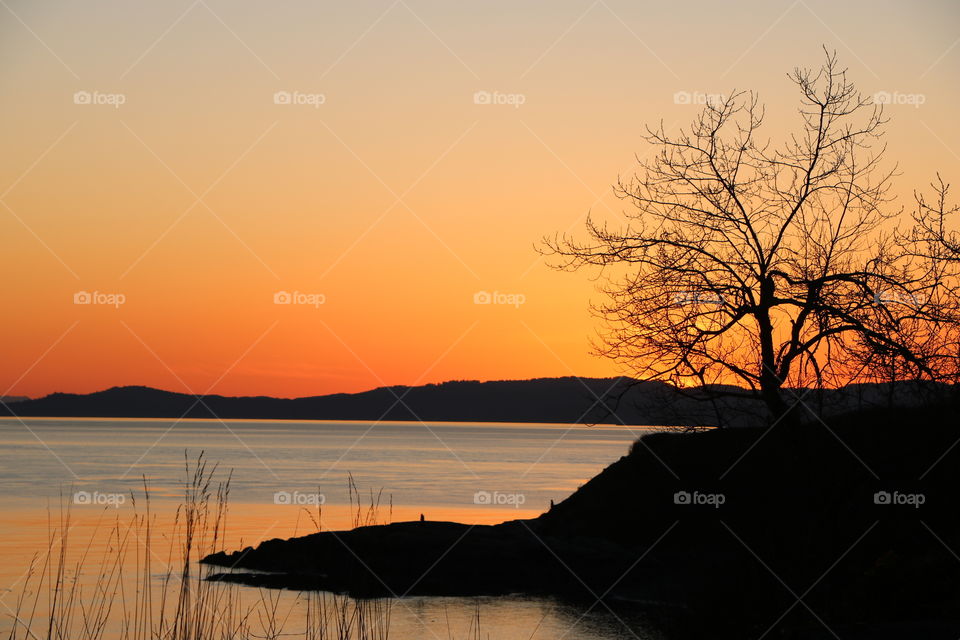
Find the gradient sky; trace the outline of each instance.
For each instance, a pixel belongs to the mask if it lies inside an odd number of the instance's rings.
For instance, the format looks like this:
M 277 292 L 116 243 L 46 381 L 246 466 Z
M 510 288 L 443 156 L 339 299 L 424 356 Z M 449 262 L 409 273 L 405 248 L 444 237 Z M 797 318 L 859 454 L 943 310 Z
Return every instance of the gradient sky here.
M 548 269 L 532 248 L 543 234 L 581 229 L 586 212 L 613 219 L 622 208 L 609 187 L 644 152 L 643 125 L 660 121 L 674 130 L 694 117 L 697 107 L 674 103 L 675 92 L 714 93 L 753 87 L 769 105 L 768 132 L 774 138 L 796 122 L 796 95 L 785 75 L 795 66 L 818 66 L 821 44 L 835 48 L 864 93 L 921 94 L 924 105 L 891 105 L 888 158 L 902 167 L 897 191 L 906 197 L 941 171 L 948 180 L 960 180 L 960 73 L 960 6 L 954 2 L 781 1 L 654 3 L 616 0 L 444 2 L 409 0 L 349 3 L 239 0 L 83 1 L 3 0 L 0 4 L 0 245 L 6 288 L 1 324 L 0 394 L 40 395 L 54 391 L 86 392 L 122 384 L 143 384 L 181 391 L 296 396 L 447 380 L 619 374 L 615 366 L 588 353 L 597 324 L 587 311 L 595 287 L 586 274 L 564 274 Z M 122 306 L 73 304 L 78 291 L 123 294 Z M 523 294 L 523 305 L 473 304 L 477 291 Z M 324 305 L 273 304 L 277 291 L 324 295 Z M 324 96 L 323 105 L 274 103 L 277 91 Z M 123 105 L 74 103 L 75 92 L 123 95 Z M 474 103 L 478 90 L 522 97 L 523 105 Z

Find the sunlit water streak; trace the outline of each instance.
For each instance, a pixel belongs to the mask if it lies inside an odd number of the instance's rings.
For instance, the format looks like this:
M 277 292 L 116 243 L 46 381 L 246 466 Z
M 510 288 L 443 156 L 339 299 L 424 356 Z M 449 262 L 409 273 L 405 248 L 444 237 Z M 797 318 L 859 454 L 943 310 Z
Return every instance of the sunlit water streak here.
M 347 484 L 348 471 L 359 486 L 366 504 L 379 495 L 381 521 L 425 518 L 473 523 L 491 523 L 537 515 L 622 455 L 641 430 L 620 427 L 531 424 L 308 422 L 125 420 L 4 419 L 0 421 L 0 567 L 2 613 L 8 613 L 33 556 L 44 551 L 49 533 L 59 520 L 62 505 L 70 505 L 71 542 L 90 549 L 90 557 L 99 559 L 109 542 L 106 533 L 115 522 L 127 522 L 135 509 L 143 510 L 143 483 L 146 478 L 156 519 L 157 571 L 159 576 L 170 545 L 169 526 L 182 499 L 186 455 L 192 462 L 202 450 L 210 462 L 219 464 L 221 478 L 232 472 L 226 547 L 232 549 L 264 540 L 350 526 Z M 636 637 L 623 625 L 624 620 L 600 608 L 583 615 L 587 609 L 540 598 L 480 598 L 484 634 L 494 638 L 529 638 L 535 629 L 537 639 Z M 465 636 L 477 599 L 456 598 L 402 598 L 394 608 L 390 637 L 402 639 L 443 638 Z M 293 592 L 282 592 L 283 606 L 292 611 L 289 623 L 295 628 L 303 608 Z M 644 637 L 641 620 L 628 620 L 634 632 Z M 0 631 L 8 629 L 10 619 L 3 620 Z

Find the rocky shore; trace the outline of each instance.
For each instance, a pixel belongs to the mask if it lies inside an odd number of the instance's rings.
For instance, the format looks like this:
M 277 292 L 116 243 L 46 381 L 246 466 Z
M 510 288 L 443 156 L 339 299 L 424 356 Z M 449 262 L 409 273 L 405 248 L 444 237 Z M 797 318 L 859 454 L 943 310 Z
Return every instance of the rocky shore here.
M 958 414 L 952 406 L 910 411 L 875 411 L 802 426 L 652 434 L 635 443 L 631 451 L 552 509 L 536 518 L 483 527 L 447 522 L 406 522 L 264 542 L 255 548 L 211 555 L 203 562 L 228 569 L 210 578 L 260 586 L 345 592 L 361 597 L 415 595 L 539 594 L 670 614 L 668 637 L 743 637 L 744 633 L 782 638 L 881 637 L 889 630 L 913 630 L 922 637 L 955 639 L 960 633 L 960 455 Z

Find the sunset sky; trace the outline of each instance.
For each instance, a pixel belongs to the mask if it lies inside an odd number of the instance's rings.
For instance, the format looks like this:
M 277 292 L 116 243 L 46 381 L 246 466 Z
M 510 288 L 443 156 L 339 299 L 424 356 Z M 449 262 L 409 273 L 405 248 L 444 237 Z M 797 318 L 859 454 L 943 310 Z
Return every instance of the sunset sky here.
M 823 44 L 837 52 L 864 94 L 889 93 L 888 162 L 901 165 L 897 186 L 903 205 L 939 171 L 947 181 L 960 181 L 960 5 L 951 0 L 917 2 L 790 0 L 740 2 L 647 3 L 618 0 L 450 2 L 406 0 L 349 3 L 239 0 L 91 1 L 1 0 L 0 7 L 0 233 L 6 290 L 1 320 L 0 394 L 37 396 L 55 391 L 86 392 L 135 383 L 197 393 L 300 396 L 442 380 L 616 375 L 617 367 L 590 354 L 589 342 L 599 326 L 587 309 L 596 289 L 586 273 L 566 274 L 549 269 L 533 248 L 545 233 L 581 231 L 586 212 L 614 221 L 624 205 L 613 196 L 610 185 L 649 149 L 641 139 L 644 125 L 662 122 L 673 131 L 693 118 L 704 95 L 755 88 L 768 106 L 767 133 L 775 139 L 796 122 L 797 95 L 785 74 L 796 66 L 819 66 Z M 474 304 L 477 292 L 499 292 L 490 304 Z M 91 304 L 74 304 L 77 292 L 99 293 Z M 291 304 L 275 304 L 278 292 L 302 294 Z

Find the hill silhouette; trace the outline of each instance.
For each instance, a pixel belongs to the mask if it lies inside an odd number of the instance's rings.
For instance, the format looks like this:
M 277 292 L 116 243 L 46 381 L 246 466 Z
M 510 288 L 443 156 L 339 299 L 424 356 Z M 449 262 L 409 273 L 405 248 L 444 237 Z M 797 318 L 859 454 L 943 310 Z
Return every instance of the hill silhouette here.
M 495 381 L 451 381 L 438 384 L 381 387 L 358 393 L 343 393 L 290 399 L 259 396 L 190 395 L 142 386 L 122 386 L 87 394 L 54 393 L 39 399 L 29 399 L 1 408 L 6 414 L 27 417 L 77 417 L 299 420 L 351 420 L 593 423 L 639 425 L 716 426 L 751 426 L 763 423 L 763 407 L 735 387 L 714 386 L 680 390 L 664 382 L 639 381 L 628 378 L 582 378 L 566 377 Z M 903 382 L 894 389 L 886 385 L 862 384 L 835 390 L 796 390 L 810 414 L 826 416 L 862 408 L 918 405 L 925 396 L 943 392 L 943 388 L 929 388 Z

